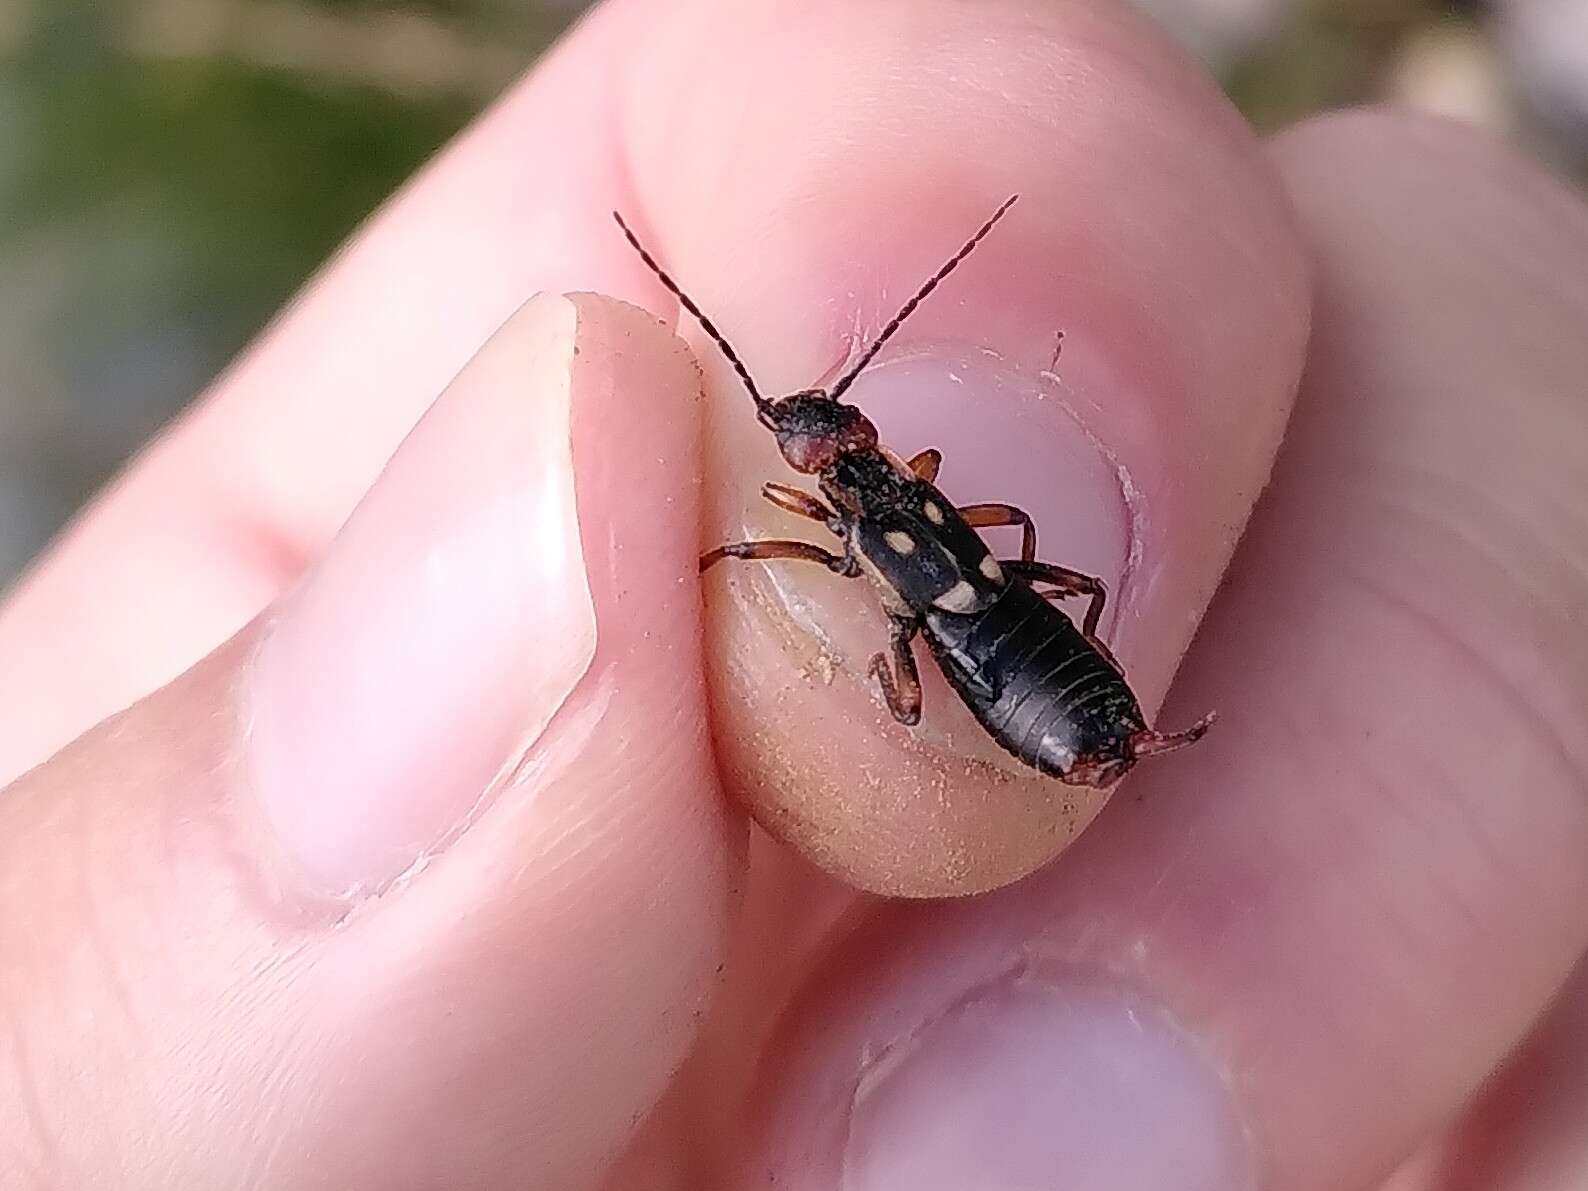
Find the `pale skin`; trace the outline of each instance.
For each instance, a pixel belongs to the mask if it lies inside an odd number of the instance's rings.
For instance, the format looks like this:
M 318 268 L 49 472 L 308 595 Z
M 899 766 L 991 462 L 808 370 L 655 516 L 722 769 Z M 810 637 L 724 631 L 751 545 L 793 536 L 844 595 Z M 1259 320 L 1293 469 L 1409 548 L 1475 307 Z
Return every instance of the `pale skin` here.
M 1140 21 L 1105 3 L 682 4 L 601 10 L 383 212 L 270 333 L 42 557 L 0 610 L 0 1037 L 0 1187 L 682 1188 L 950 1186 L 1127 1187 L 1552 1191 L 1588 1180 L 1588 981 L 1572 977 L 1588 947 L 1588 543 L 1581 514 L 1588 457 L 1588 210 L 1522 158 L 1452 127 L 1374 112 L 1313 122 L 1259 145 L 1200 72 Z M 921 310 L 911 344 L 967 343 L 1043 369 L 1065 330 L 1064 376 L 1094 435 L 1130 468 L 1146 578 L 1111 591 L 1103 629 L 1145 703 L 1182 724 L 1216 706 L 1221 722 L 1200 746 L 1141 768 L 1082 840 L 1036 877 L 990 896 L 924 904 L 855 896 L 749 828 L 734 799 L 748 779 L 829 783 L 879 773 L 906 840 L 938 796 L 909 767 L 942 762 L 884 711 L 861 657 L 831 682 L 797 680 L 766 606 L 697 580 L 702 542 L 699 504 L 797 478 L 698 443 L 750 414 L 730 372 L 705 356 L 708 395 L 671 334 L 605 298 L 516 309 L 536 291 L 592 290 L 676 314 L 609 223 L 623 206 L 776 392 L 812 384 L 1008 192 L 1023 204 L 953 295 Z M 371 683 L 357 724 L 394 724 L 382 755 L 353 756 L 334 714 L 314 744 L 326 797 L 362 796 L 349 846 L 272 833 L 247 773 L 271 726 L 238 713 L 268 628 L 302 614 L 284 600 L 434 401 L 373 498 L 402 512 L 363 553 L 371 601 L 463 565 L 462 582 L 423 588 L 397 654 L 438 659 L 414 685 Z M 589 598 L 556 603 L 537 559 L 428 549 L 412 574 L 401 569 L 430 509 L 499 489 L 554 504 L 497 444 L 524 430 L 538 450 L 557 385 L 530 369 L 576 311 L 572 449 Z M 529 723 L 477 728 L 537 684 L 479 624 L 536 634 L 521 605 L 575 618 L 589 604 L 598 626 L 594 656 L 570 647 L 574 691 L 495 803 L 468 811 Z M 944 491 L 1025 508 L 1054 562 L 1096 527 L 1004 489 L 1022 464 L 984 449 L 1003 388 L 954 426 L 878 418 L 903 454 L 940 447 Z M 860 583 L 823 612 L 883 650 Z M 336 634 L 316 638 L 303 691 L 346 679 Z M 446 601 L 503 583 L 506 596 L 453 635 Z M 722 645 L 780 696 L 723 679 Z M 822 538 L 786 495 L 777 536 Z M 399 819 L 426 833 L 421 859 L 385 839 Z M 976 856 L 1001 854 L 1008 824 L 987 820 Z M 951 793 L 973 807 L 995 780 L 972 774 Z M 922 729 L 946 712 L 928 684 Z

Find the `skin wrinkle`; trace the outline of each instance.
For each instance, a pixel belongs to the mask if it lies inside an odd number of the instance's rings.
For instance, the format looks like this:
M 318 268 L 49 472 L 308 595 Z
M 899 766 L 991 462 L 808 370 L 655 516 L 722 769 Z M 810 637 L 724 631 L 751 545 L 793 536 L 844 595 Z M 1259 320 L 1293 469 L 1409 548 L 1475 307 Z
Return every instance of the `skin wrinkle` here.
M 1402 792 L 1403 781 L 1391 781 L 1376 763 L 1352 748 L 1339 748 L 1347 736 L 1335 730 L 1320 730 L 1320 718 L 1329 719 L 1338 705 L 1309 705 L 1294 716 L 1285 716 L 1285 703 L 1275 700 L 1266 712 L 1286 728 L 1286 750 L 1268 750 L 1269 764 L 1283 761 L 1305 772 L 1339 772 L 1339 780 L 1375 791 L 1385 807 L 1405 807 Z M 1481 652 L 1434 615 L 1382 585 L 1381 575 L 1335 572 L 1330 580 L 1349 585 L 1347 601 L 1365 593 L 1446 653 L 1453 653 L 1478 675 L 1496 673 Z M 1463 796 L 1445 800 L 1432 814 L 1456 804 L 1456 810 L 1474 825 L 1466 835 L 1478 853 L 1492 857 L 1493 880 L 1504 881 L 1516 865 L 1502 860 L 1492 834 L 1478 825 L 1478 807 L 1484 803 L 1482 793 L 1471 790 L 1466 773 L 1458 769 L 1441 771 L 1452 779 L 1441 784 L 1454 789 L 1470 789 Z M 1340 853 L 1370 856 L 1383 849 L 1379 837 L 1355 829 L 1356 816 L 1338 816 L 1320 808 L 1324 829 L 1334 835 L 1347 830 Z M 1535 723 L 1525 699 L 1510 683 L 1480 683 L 1480 687 L 1505 692 L 1508 702 L 1521 709 L 1521 720 Z M 1401 931 L 1402 939 L 1415 950 L 1420 950 L 1426 931 Z M 1440 894 L 1440 906 L 1465 900 L 1471 914 L 1483 919 L 1470 900 Z M 1432 758 L 1400 751 L 1396 755 L 1401 765 Z M 1381 902 L 1372 898 L 1363 902 L 1363 913 L 1384 913 Z M 1442 869 L 1431 869 L 1425 876 L 1443 886 L 1448 884 Z M 1341 727 L 1356 724 L 1347 712 L 1340 719 Z M 1404 922 L 1407 912 L 1395 915 Z
M 588 815 L 579 821 L 571 824 L 569 833 L 578 832 L 583 836 L 579 852 L 583 855 L 604 849 L 609 852 L 614 850 L 611 845 L 637 833 L 647 838 L 656 838 L 657 833 L 640 830 L 646 821 L 663 813 L 643 806 L 637 813 L 630 813 L 622 822 L 613 812 L 619 808 L 620 799 L 614 798 L 591 806 Z M 674 755 L 704 746 L 704 741 L 693 739 L 680 743 Z M 666 765 L 669 757 L 664 753 L 655 757 L 659 765 Z
M 1579 566 L 1540 538 L 1538 531 L 1520 517 L 1512 518 L 1496 498 L 1487 497 L 1473 485 L 1456 482 L 1453 487 L 1476 500 L 1479 510 L 1471 519 L 1471 526 L 1453 516 L 1454 502 L 1429 500 L 1425 508 L 1400 496 L 1385 495 L 1379 502 L 1380 509 L 1416 523 L 1418 536 L 1444 535 L 1458 542 L 1462 553 L 1487 564 L 1497 578 L 1495 591 L 1515 590 L 1514 575 L 1535 576 L 1535 587 L 1526 594 L 1536 597 L 1527 601 L 1530 609 L 1542 603 L 1548 611 L 1540 619 L 1546 621 L 1555 606 L 1566 610 L 1588 603 L 1588 579 Z M 1558 669 L 1543 658 L 1537 644 L 1538 635 L 1558 639 L 1542 631 L 1538 634 L 1514 634 L 1514 645 L 1537 665 L 1528 666 L 1525 685 L 1533 687 L 1553 686 Z M 1545 583 L 1544 568 L 1536 559 L 1548 564 L 1563 562 L 1571 572 L 1568 580 L 1580 588 L 1576 601 L 1568 594 L 1556 600 Z M 1565 728 L 1553 726 L 1561 752 L 1571 757 L 1578 770 L 1588 773 L 1588 737 L 1574 750 L 1572 741 L 1579 735 Z M 1484 534 L 1482 509 L 1506 514 L 1505 535 Z M 1500 541 L 1511 543 L 1517 555 L 1529 558 L 1526 565 L 1513 564 L 1500 556 Z M 1534 709 L 1547 722 L 1554 716 L 1573 722 L 1570 712 L 1556 711 L 1542 703 Z M 1370 584 L 1383 584 L 1381 576 L 1361 576 L 1359 581 Z M 1490 663 L 1496 674 L 1503 674 L 1501 659 L 1495 656 Z M 1509 679 L 1519 694 L 1524 687 L 1523 677 Z M 1515 623 L 1495 608 L 1495 615 L 1504 623 Z M 1568 689 L 1560 694 L 1569 701 L 1576 694 Z M 1534 550 L 1526 550 L 1525 542 L 1536 543 Z
M 1311 705 L 1300 709 L 1296 716 L 1280 716 L 1287 742 L 1285 750 L 1270 750 L 1270 755 L 1285 755 L 1296 769 L 1316 771 L 1335 770 L 1339 786 L 1356 789 L 1362 798 L 1379 806 L 1397 808 L 1416 835 L 1433 836 L 1444 820 L 1445 803 L 1429 809 L 1426 815 L 1416 816 L 1403 794 L 1407 784 L 1404 766 L 1435 763 L 1421 752 L 1400 751 L 1393 754 L 1398 767 L 1392 775 L 1360 750 L 1344 744 L 1345 736 L 1339 731 L 1318 731 L 1320 719 L 1335 719 L 1342 727 L 1356 723 L 1349 714 L 1333 715 L 1337 708 L 1326 705 Z M 1318 850 L 1325 861 L 1337 856 L 1374 856 L 1383 850 L 1381 837 L 1358 828 L 1359 817 L 1335 814 L 1330 808 L 1320 808 L 1316 831 L 1339 836 L 1339 847 Z M 1365 908 L 1380 905 L 1376 885 L 1361 891 Z M 1477 816 L 1474 799 L 1455 798 L 1459 810 L 1469 817 Z M 1475 841 L 1482 852 L 1498 857 L 1485 834 Z M 1418 932 L 1404 930 L 1401 937 L 1410 945 L 1422 943 Z M 1441 881 L 1442 873 L 1431 869 L 1425 875 L 1432 881 Z M 1334 868 L 1330 862 L 1318 874 L 1327 880 Z M 1496 862 L 1492 867 L 1497 876 L 1509 866 Z M 1292 858 L 1292 862 L 1306 863 L 1304 854 Z
M 1365 497 L 1376 497 L 1381 508 L 1404 514 L 1456 537 L 1462 545 L 1503 574 L 1535 575 L 1540 569 L 1536 561 L 1565 561 L 1573 579 L 1588 593 L 1588 552 L 1583 549 L 1584 536 L 1563 532 L 1555 539 L 1544 539 L 1543 527 L 1556 525 L 1557 517 L 1539 518 L 1532 511 L 1509 506 L 1500 494 L 1473 482 L 1470 476 L 1454 475 L 1396 460 L 1361 459 L 1348 475 L 1368 477 L 1368 483 L 1352 483 L 1351 488 Z M 1517 567 L 1498 557 L 1503 544 L 1530 560 L 1531 566 Z M 1562 526 L 1569 525 L 1573 508 L 1560 508 Z M 1402 479 L 1413 481 L 1403 487 L 1388 481 Z M 1487 526 L 1500 532 L 1482 532 Z M 1438 494 L 1425 490 L 1438 487 Z
M 1389 586 L 1374 572 L 1351 575 L 1354 588 L 1371 595 L 1430 640 L 1469 665 L 1477 678 L 1486 681 L 1487 689 L 1499 694 L 1515 712 L 1518 722 L 1529 726 L 1545 746 L 1544 752 L 1558 764 L 1563 789 L 1581 789 L 1588 781 L 1588 771 L 1576 758 L 1566 738 L 1549 716 L 1540 716 L 1539 709 L 1514 679 L 1502 669 L 1489 650 L 1482 648 L 1435 611 Z
M 614 691 L 611 665 L 598 671 L 587 672 L 580 683 L 576 698 L 569 698 L 557 711 L 544 734 L 521 747 L 515 760 L 505 769 L 498 792 L 523 791 L 532 786 L 549 787 L 559 779 L 558 769 L 586 753 L 586 743 L 595 737 L 607 715 Z M 536 835 L 542 851 L 535 855 L 525 855 L 516 869 L 521 874 L 537 869 L 548 874 L 565 861 L 548 861 L 546 856 L 558 854 L 566 840 L 577 836 L 591 820 L 610 821 L 603 815 L 608 799 L 598 806 L 581 806 L 585 816 L 571 820 L 561 816 L 546 826 L 560 826 L 554 834 L 543 830 Z M 487 816 L 498 801 L 495 796 L 483 800 Z M 513 803 L 511 813 L 519 813 L 522 804 Z
M 611 813 L 615 809 L 629 809 L 622 783 L 615 783 L 606 797 L 579 802 L 571 815 L 564 812 L 545 822 L 536 834 L 537 848 L 533 854 L 526 852 L 515 865 L 516 881 L 553 889 L 563 887 L 557 882 L 571 866 L 581 865 L 592 851 L 612 838 L 613 834 L 626 835 L 633 827 L 632 818 Z M 532 782 L 542 789 L 553 789 L 562 777 L 558 770 L 575 758 L 599 757 L 605 768 L 621 774 L 621 754 L 615 750 L 594 754 L 586 752 L 585 742 L 595 737 L 604 721 L 614 691 L 610 675 L 605 675 L 592 692 L 581 692 L 579 707 L 570 712 L 560 731 L 561 739 L 546 744 L 545 752 L 515 787 L 520 789 Z M 600 824 L 600 830 L 591 833 L 590 824 Z M 514 814 L 522 811 L 522 804 L 514 804 Z
M 1462 554 L 1479 556 L 1501 575 L 1537 573 L 1537 566 L 1512 567 L 1497 557 L 1491 535 L 1474 532 L 1450 514 L 1458 504 L 1447 497 L 1435 508 L 1420 508 L 1381 477 L 1387 466 L 1393 475 L 1406 475 L 1416 481 L 1409 491 L 1420 494 L 1432 480 L 1477 505 L 1470 519 L 1476 526 L 1485 523 L 1485 511 L 1512 531 L 1512 541 L 1538 537 L 1536 530 L 1529 520 L 1519 517 L 1498 498 L 1465 481 L 1392 460 L 1388 461 L 1358 457 L 1354 468 L 1349 457 L 1344 463 L 1348 475 L 1367 472 L 1374 478 L 1370 489 L 1354 483 L 1352 490 L 1367 497 L 1382 490 L 1371 522 L 1378 533 L 1387 521 L 1381 513 L 1386 510 L 1418 524 L 1414 536 L 1423 541 L 1433 532 L 1452 536 L 1460 545 Z M 1525 694 L 1523 685 L 1506 674 L 1497 658 L 1462 636 L 1432 610 L 1422 608 L 1415 597 L 1399 595 L 1387 587 L 1385 576 L 1377 571 L 1354 570 L 1349 574 L 1354 584 L 1397 606 L 1403 615 L 1418 620 L 1435 635 L 1442 633 L 1474 666 L 1506 691 L 1512 704 L 1528 713 L 1521 717 L 1530 722 L 1543 721 L 1550 746 L 1571 776 L 1587 768 L 1573 754 L 1568 738 Z M 1319 477 L 1326 471 L 1325 461 L 1318 458 L 1298 469 Z M 1540 666 L 1532 683 L 1554 672 L 1548 667 Z M 1330 473 L 1340 470 L 1332 459 L 1326 465 Z M 1546 557 L 1557 557 L 1541 542 Z
M 299 1087 L 314 1082 L 303 1077 L 313 1070 L 312 1056 L 325 1042 L 306 1022 L 297 1021 L 296 1028 L 282 1033 L 283 1046 L 268 1058 L 261 1084 L 261 1102 L 267 1106 L 265 1117 L 256 1127 L 256 1136 L 271 1139 L 255 1163 L 252 1177 L 257 1187 L 270 1187 L 278 1161 L 290 1167 L 296 1155 L 286 1147 L 299 1131 L 294 1116 L 309 1118 L 321 1108 L 318 1099 L 305 1101 L 296 1093 Z M 290 1106 L 299 1106 L 296 1115 L 290 1111 Z
M 541 849 L 535 857 L 526 857 L 518 869 L 521 875 L 534 870 L 536 884 L 544 885 L 569 865 L 634 834 L 661 839 L 661 835 L 641 830 L 647 818 L 664 812 L 644 806 L 632 807 L 623 798 L 624 782 L 608 782 L 613 796 L 580 807 L 577 818 L 561 817 L 554 821 L 555 831 L 538 835 Z M 604 675 L 592 697 L 595 701 L 568 731 L 576 731 L 581 741 L 598 731 L 613 692 L 610 675 Z M 659 752 L 653 750 L 646 754 L 653 770 L 665 770 L 673 758 L 689 755 L 696 749 L 706 747 L 706 740 L 672 733 L 661 738 L 671 742 Z M 622 773 L 624 759 L 630 755 L 627 745 L 602 751 L 599 758 L 616 773 Z M 583 745 L 570 745 L 565 741 L 551 746 L 569 756 L 584 753 Z M 539 782 L 555 781 L 542 770 L 536 775 Z M 571 839 L 577 844 L 571 852 L 566 845 Z M 627 812 L 614 815 L 615 809 Z
M 1460 767 L 1451 765 L 1444 753 L 1419 752 L 1400 760 L 1418 779 L 1411 784 L 1427 789 L 1441 789 L 1455 792 L 1456 796 L 1436 802 L 1424 802 L 1421 816 L 1414 815 L 1415 800 L 1406 800 L 1399 789 L 1389 790 L 1385 779 L 1374 777 L 1379 786 L 1406 819 L 1420 829 L 1420 833 L 1432 839 L 1452 810 L 1465 826 L 1465 841 L 1487 865 L 1496 883 L 1505 882 L 1517 866 L 1505 855 L 1492 823 L 1486 823 L 1480 814 L 1481 802 L 1478 798 L 1461 796 L 1468 777 Z M 1476 929 L 1483 925 L 1482 904 L 1469 886 L 1456 884 L 1456 873 L 1430 870 L 1430 878 L 1439 881 L 1442 892 L 1441 907 L 1458 909 L 1470 927 Z M 1470 871 L 1470 866 L 1464 866 L 1462 872 Z
M 1373 794 L 1379 805 L 1393 808 L 1412 831 L 1433 835 L 1443 823 L 1435 820 L 1435 807 L 1420 817 L 1413 812 L 1417 800 L 1404 798 L 1405 781 L 1392 778 L 1360 757 L 1352 768 L 1352 781 L 1364 790 Z M 1463 886 L 1456 879 L 1467 871 L 1451 872 L 1447 867 L 1424 863 L 1414 870 L 1405 862 L 1396 869 L 1396 883 L 1405 886 L 1414 875 L 1427 901 L 1439 903 L 1442 914 L 1459 905 L 1472 925 L 1480 918 L 1469 891 L 1477 885 Z M 1363 913 L 1377 912 L 1393 929 L 1402 951 L 1411 957 L 1428 953 L 1432 928 L 1415 924 L 1421 919 L 1420 908 L 1406 905 L 1411 900 L 1402 895 L 1398 909 L 1385 910 L 1379 882 L 1363 885 L 1357 894 Z M 1357 832 L 1355 842 L 1359 856 L 1375 856 L 1375 840 Z M 1409 1004 L 1412 994 L 1402 987 L 1413 982 L 1409 974 L 1395 980 L 1392 971 L 1383 978 L 1403 993 L 1401 999 Z M 1497 879 L 1505 866 L 1495 864 L 1491 868 Z M 1400 969 L 1409 972 L 1410 964 Z

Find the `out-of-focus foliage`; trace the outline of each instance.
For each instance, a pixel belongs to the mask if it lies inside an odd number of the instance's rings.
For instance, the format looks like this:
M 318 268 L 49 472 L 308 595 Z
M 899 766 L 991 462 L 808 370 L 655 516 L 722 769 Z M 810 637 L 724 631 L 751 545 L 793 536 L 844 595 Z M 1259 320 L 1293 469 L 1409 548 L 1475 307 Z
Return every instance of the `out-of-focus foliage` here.
M 73 508 L 226 363 L 367 214 L 473 115 L 522 63 L 532 60 L 568 16 L 492 0 L 433 0 L 405 5 L 359 0 L 256 4 L 248 0 L 0 0 L 0 336 L 0 585 Z
M 1255 51 L 1243 56 L 1225 72 L 1226 89 L 1259 128 L 1275 128 L 1312 112 L 1352 102 L 1373 93 L 1375 83 L 1385 74 L 1410 30 L 1459 19 L 1449 5 L 1426 0 L 1308 0 Z
M 10 225 L 14 236 L 66 227 L 89 233 L 81 240 L 87 285 L 73 301 L 83 331 L 114 330 L 147 318 L 201 319 L 233 341 L 264 318 L 390 189 L 469 116 L 473 105 L 451 96 L 416 103 L 366 85 L 302 78 L 236 61 L 130 63 L 111 59 L 84 69 L 45 68 L 26 75 L 25 126 Z M 126 256 L 92 232 L 102 228 L 141 246 L 142 266 L 128 270 Z

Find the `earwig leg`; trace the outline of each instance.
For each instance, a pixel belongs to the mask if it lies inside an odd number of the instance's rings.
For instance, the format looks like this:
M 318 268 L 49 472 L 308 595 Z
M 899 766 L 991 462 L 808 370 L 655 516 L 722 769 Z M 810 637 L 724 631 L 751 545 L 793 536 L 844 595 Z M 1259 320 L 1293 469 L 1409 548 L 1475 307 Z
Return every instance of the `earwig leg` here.
M 818 498 L 799 489 L 775 482 L 768 482 L 762 486 L 762 497 L 785 511 L 827 524 L 836 520 L 836 513 Z
M 928 448 L 913 456 L 908 462 L 908 467 L 918 478 L 928 483 L 935 483 L 943 458 L 941 452 L 934 448 Z
M 898 722 L 911 727 L 919 723 L 922 704 L 922 692 L 917 665 L 910 644 L 920 627 L 919 620 L 894 616 L 891 620 L 891 639 L 892 667 L 891 671 L 885 654 L 880 652 L 872 656 L 868 670 L 879 684 L 890 711 Z
M 1091 598 L 1084 616 L 1081 631 L 1086 640 L 1123 677 L 1123 668 L 1107 646 L 1098 635 L 1097 627 L 1106 602 L 1106 587 L 1100 579 L 1053 564 L 1024 560 L 1006 560 L 1001 563 L 1006 573 L 1031 581 L 1050 584 L 1055 590 L 1045 593 L 1049 598 L 1058 597 L 1086 596 Z
M 1036 547 L 1036 528 L 1030 515 L 1018 507 L 1003 503 L 986 503 L 964 506 L 958 510 L 968 524 L 976 528 L 988 528 L 1019 525 L 1022 529 L 1022 543 L 1021 560 L 1028 563 L 1035 559 Z
M 849 555 L 839 555 L 803 541 L 773 539 L 732 543 L 714 549 L 701 556 L 699 568 L 702 573 L 724 559 L 731 558 L 752 560 L 789 559 L 820 563 L 837 574 L 851 578 L 859 573 L 858 564 Z
M 1091 600 L 1083 617 L 1082 632 L 1089 640 L 1096 637 L 1098 624 L 1106 602 L 1106 588 L 1101 579 L 1054 564 L 1023 559 L 1005 561 L 1001 564 L 1008 573 L 1027 580 L 1046 583 L 1053 586 L 1061 596 L 1087 596 Z
M 1132 757 L 1137 758 L 1166 754 L 1191 745 L 1202 738 L 1216 719 L 1216 713 L 1210 713 L 1189 729 L 1177 733 L 1165 734 L 1149 729 L 1144 729 L 1133 734 L 1130 738 L 1130 750 Z

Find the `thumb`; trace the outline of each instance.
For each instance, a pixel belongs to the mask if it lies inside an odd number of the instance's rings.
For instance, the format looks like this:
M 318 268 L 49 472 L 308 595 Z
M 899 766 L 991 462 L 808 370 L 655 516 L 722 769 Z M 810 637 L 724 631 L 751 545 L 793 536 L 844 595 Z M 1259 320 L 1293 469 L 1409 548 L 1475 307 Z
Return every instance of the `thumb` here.
M 174 683 L 91 732 L 0 796 L 0 1095 L 0 1184 L 144 1187 L 584 1187 L 596 1182 L 683 1058 L 721 958 L 740 835 L 715 786 L 706 737 L 695 582 L 698 376 L 682 345 L 646 314 L 605 299 L 540 297 L 523 307 L 436 402 L 300 590 Z

